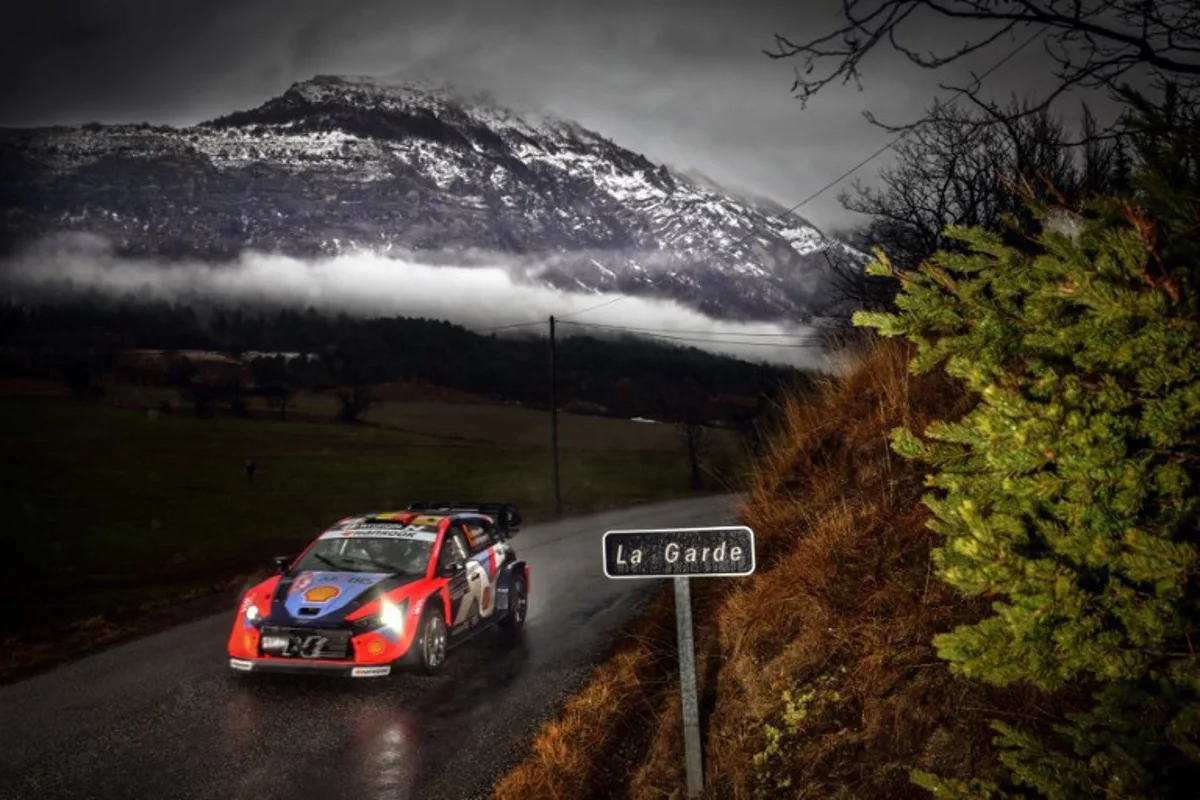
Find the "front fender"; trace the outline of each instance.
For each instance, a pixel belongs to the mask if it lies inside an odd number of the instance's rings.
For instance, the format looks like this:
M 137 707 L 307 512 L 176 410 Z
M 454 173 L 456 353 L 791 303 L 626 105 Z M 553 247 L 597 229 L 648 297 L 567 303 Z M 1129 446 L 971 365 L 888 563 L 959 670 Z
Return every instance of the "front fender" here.
M 444 582 L 431 591 L 423 598 L 421 614 L 425 606 L 435 606 L 442 612 L 443 618 L 449 626 L 452 619 L 451 602 L 448 582 Z

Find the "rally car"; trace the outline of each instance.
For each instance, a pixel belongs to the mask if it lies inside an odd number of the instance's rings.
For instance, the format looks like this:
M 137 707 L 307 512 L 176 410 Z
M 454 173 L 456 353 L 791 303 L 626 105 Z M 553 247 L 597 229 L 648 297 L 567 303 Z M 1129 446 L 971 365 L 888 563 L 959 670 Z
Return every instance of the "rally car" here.
M 511 632 L 519 631 L 525 622 L 530 574 L 527 564 L 519 559 L 508 540 L 519 530 L 520 512 L 512 503 L 413 503 L 403 510 L 346 517 L 319 535 L 297 558 L 277 557 L 275 563 L 277 574 L 247 589 L 240 602 L 228 642 L 229 667 L 240 672 L 322 672 L 354 677 L 378 677 L 402 670 L 434 675 L 444 666 L 448 649 L 494 625 Z

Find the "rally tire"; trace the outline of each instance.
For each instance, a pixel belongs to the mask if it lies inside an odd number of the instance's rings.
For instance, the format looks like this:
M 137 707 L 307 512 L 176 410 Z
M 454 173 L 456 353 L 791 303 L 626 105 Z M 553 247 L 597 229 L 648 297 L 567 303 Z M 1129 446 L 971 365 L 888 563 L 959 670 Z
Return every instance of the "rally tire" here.
M 422 617 L 419 630 L 414 638 L 411 655 L 414 668 L 419 673 L 432 676 L 440 673 L 444 666 L 447 652 L 448 632 L 443 613 L 440 609 L 430 606 Z
M 500 621 L 500 627 L 509 632 L 516 632 L 523 629 L 526 619 L 528 603 L 527 594 L 524 577 L 514 574 L 511 580 L 509 595 L 508 608 L 504 616 Z

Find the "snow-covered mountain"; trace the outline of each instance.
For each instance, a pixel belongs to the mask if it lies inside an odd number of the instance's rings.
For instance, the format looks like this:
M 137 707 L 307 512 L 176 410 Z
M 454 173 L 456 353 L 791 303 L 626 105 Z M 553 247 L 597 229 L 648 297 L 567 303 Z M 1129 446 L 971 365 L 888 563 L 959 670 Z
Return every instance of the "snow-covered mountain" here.
M 579 292 L 609 291 L 670 297 L 719 318 L 802 320 L 811 314 L 825 279 L 825 249 L 854 252 L 775 204 L 739 196 L 698 175 L 673 171 L 567 120 L 511 112 L 488 100 L 430 84 L 392 84 L 369 78 L 318 76 L 257 107 L 187 128 L 127 125 L 0 130 L 0 206 L 5 220 L 0 245 L 8 252 L 22 243 L 54 232 L 85 231 L 106 236 L 122 254 L 227 261 L 248 248 L 310 258 L 361 249 L 395 253 L 427 252 L 431 259 L 466 261 L 484 254 L 504 254 L 525 279 Z

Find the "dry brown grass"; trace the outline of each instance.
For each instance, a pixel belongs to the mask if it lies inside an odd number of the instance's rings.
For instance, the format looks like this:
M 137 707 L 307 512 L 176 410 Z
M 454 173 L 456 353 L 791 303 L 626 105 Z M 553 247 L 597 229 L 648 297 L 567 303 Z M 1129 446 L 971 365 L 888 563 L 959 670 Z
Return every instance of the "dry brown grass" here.
M 987 604 L 966 602 L 932 573 L 930 551 L 934 543 L 920 499 L 925 469 L 897 457 L 889 448 L 889 431 L 901 424 L 920 430 L 934 417 L 954 417 L 970 405 L 959 387 L 941 375 L 913 377 L 907 371 L 910 349 L 888 342 L 871 345 L 858 369 L 785 406 L 772 451 L 758 465 L 743 512 L 760 545 L 759 571 L 749 579 L 694 582 L 699 668 L 707 797 L 886 798 L 929 797 L 908 778 L 913 767 L 959 777 L 990 777 L 996 768 L 988 720 L 1000 715 L 1017 718 L 1040 714 L 1032 698 L 1015 691 L 1003 693 L 953 678 L 930 644 L 932 636 L 987 614 Z M 684 782 L 678 685 L 671 600 L 666 594 L 637 625 L 639 642 L 599 668 L 590 684 L 536 738 L 528 760 L 496 786 L 496 798 L 573 797 L 679 798 Z M 603 763 L 629 731 L 641 729 L 644 745 L 622 775 L 603 775 Z
M 672 618 L 672 596 L 661 591 L 645 612 L 622 636 L 613 656 L 596 668 L 585 690 L 570 699 L 556 719 L 545 724 L 538 734 L 536 744 L 527 759 L 495 786 L 495 797 L 516 800 L 531 798 L 573 798 L 602 795 L 622 778 L 599 754 L 621 755 L 623 743 L 634 736 L 638 727 L 656 718 L 663 690 L 663 675 L 668 673 L 671 641 L 667 624 Z M 624 753 L 637 761 L 641 753 Z

